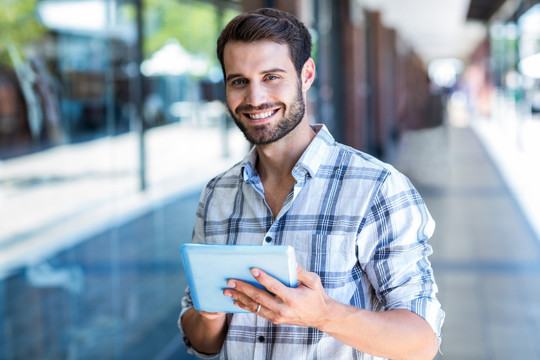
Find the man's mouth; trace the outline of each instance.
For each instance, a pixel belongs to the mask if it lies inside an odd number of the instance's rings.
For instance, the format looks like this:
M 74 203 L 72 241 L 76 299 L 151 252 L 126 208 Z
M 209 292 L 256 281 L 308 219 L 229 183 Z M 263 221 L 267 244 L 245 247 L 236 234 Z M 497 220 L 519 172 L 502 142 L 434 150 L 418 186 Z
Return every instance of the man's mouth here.
M 254 114 L 246 113 L 246 116 L 253 120 L 259 120 L 268 118 L 274 115 L 280 109 L 277 109 L 273 110 Z

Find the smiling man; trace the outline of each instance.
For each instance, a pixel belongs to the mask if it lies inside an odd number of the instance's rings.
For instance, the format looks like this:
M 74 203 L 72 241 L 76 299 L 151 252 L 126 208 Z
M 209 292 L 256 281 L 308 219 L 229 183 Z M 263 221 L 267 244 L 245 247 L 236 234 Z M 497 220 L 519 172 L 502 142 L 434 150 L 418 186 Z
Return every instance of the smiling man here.
M 305 86 L 290 59 L 288 46 L 268 41 L 262 41 L 251 43 L 232 41 L 224 49 L 225 68 L 231 69 L 231 73 L 226 76 L 227 92 L 227 103 L 230 112 L 239 128 L 243 131 L 247 139 L 255 145 L 265 145 L 277 142 L 296 128 L 303 121 L 305 114 L 305 93 L 313 81 L 314 73 L 314 66 L 312 60 L 306 66 Z M 306 121 L 303 126 L 308 126 Z
M 315 64 L 310 57 L 311 39 L 307 28 L 292 15 L 275 9 L 262 9 L 236 17 L 226 26 L 218 40 L 218 54 L 225 76 L 227 106 L 237 125 L 254 147 L 242 162 L 210 181 L 203 192 L 197 213 L 192 242 L 211 244 L 291 245 L 296 249 L 298 288 L 288 288 L 259 269 L 252 269 L 253 277 L 274 295 L 237 280 L 230 280 L 223 294 L 234 299 L 237 306 L 252 313 L 228 314 L 199 312 L 193 308 L 188 288 L 179 321 L 186 344 L 192 353 L 202 357 L 218 356 L 223 359 L 432 359 L 437 352 L 444 314 L 436 297 L 437 289 L 428 258 L 432 248 L 426 243 L 434 229 L 434 223 L 423 201 L 407 179 L 392 167 L 366 154 L 337 143 L 324 125 L 311 125 L 305 113 L 306 94 L 315 79 Z

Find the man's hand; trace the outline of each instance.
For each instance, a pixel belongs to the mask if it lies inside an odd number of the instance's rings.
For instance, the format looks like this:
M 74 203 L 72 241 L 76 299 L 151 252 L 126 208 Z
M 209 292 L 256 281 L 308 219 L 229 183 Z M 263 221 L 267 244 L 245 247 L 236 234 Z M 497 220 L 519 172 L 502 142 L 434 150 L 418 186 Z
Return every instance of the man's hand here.
M 298 264 L 297 271 L 298 287 L 290 288 L 261 270 L 255 268 L 250 271 L 255 279 L 267 289 L 272 294 L 239 280 L 229 280 L 227 284 L 232 288 L 224 290 L 224 295 L 231 297 L 236 300 L 234 304 L 244 309 L 253 312 L 275 324 L 285 324 L 317 327 L 326 317 L 328 305 L 332 300 L 325 292 L 318 274 L 306 271 Z M 258 312 L 259 303 L 261 306 Z

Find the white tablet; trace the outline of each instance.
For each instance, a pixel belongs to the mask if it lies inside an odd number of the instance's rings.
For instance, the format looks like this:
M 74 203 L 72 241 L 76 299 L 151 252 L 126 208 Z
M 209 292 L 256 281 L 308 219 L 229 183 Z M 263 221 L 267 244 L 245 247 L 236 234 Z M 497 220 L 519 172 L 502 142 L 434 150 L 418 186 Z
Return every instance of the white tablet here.
M 194 306 L 198 311 L 235 313 L 248 312 L 232 304 L 235 300 L 225 296 L 222 291 L 228 287 L 226 283 L 230 279 L 242 280 L 260 288 L 265 289 L 253 277 L 250 272 L 252 268 L 256 267 L 276 278 L 289 287 L 296 287 L 297 283 L 296 262 L 294 248 L 289 246 L 237 245 L 182 244 L 180 248 L 183 263 Z

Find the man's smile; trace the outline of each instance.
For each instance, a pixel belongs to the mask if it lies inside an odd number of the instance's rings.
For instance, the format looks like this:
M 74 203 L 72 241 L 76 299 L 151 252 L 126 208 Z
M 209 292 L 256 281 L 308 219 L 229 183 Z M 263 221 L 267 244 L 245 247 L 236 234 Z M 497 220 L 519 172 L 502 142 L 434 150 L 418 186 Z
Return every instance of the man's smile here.
M 271 117 L 276 114 L 279 110 L 279 108 L 277 109 L 271 110 L 263 112 L 253 113 L 244 113 L 245 116 L 252 120 L 265 120 Z

